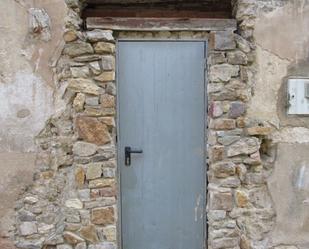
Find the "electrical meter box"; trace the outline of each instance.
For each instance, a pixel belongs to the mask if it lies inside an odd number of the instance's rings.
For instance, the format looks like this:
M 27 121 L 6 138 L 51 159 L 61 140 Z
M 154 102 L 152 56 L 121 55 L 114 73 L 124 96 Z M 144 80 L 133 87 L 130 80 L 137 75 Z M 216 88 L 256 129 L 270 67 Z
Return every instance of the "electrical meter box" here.
M 289 78 L 287 84 L 288 102 L 287 114 L 309 115 L 309 78 Z

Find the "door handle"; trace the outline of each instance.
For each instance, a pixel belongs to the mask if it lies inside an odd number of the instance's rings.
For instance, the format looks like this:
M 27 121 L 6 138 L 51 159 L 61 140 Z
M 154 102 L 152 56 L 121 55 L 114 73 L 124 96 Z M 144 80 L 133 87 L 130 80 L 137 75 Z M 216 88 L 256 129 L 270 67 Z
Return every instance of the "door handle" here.
M 141 150 L 132 150 L 131 147 L 127 146 L 129 147 L 125 147 L 125 164 L 126 166 L 130 166 L 131 164 L 131 154 L 133 153 L 140 154 L 144 152 Z

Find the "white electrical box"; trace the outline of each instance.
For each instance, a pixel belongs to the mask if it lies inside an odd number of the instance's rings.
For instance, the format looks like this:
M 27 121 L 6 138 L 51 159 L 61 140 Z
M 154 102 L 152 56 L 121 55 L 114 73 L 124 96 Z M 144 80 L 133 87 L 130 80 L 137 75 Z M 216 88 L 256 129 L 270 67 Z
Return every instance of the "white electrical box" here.
M 288 109 L 287 113 L 289 114 L 308 115 L 309 115 L 309 78 L 290 78 L 287 85 L 288 89 L 287 91 L 288 95 Z

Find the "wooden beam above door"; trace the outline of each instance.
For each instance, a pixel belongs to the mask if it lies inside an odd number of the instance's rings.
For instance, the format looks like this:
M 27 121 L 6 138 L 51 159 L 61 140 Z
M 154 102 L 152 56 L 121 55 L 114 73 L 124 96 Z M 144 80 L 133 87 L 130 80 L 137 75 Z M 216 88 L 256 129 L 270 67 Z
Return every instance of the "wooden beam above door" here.
M 164 31 L 168 30 L 173 31 L 184 31 L 188 30 L 193 31 L 212 31 L 229 30 L 233 31 L 236 30 L 237 26 L 236 20 L 232 19 L 217 19 L 195 18 L 184 19 L 178 18 L 110 18 L 94 17 L 90 17 L 86 19 L 87 29 L 106 29 L 117 30 L 140 31 Z
M 208 18 L 231 18 L 232 13 L 231 0 L 146 0 L 86 0 L 85 3 L 82 15 L 84 19 L 88 17 L 108 17 L 112 18 L 116 17 L 131 18 Z

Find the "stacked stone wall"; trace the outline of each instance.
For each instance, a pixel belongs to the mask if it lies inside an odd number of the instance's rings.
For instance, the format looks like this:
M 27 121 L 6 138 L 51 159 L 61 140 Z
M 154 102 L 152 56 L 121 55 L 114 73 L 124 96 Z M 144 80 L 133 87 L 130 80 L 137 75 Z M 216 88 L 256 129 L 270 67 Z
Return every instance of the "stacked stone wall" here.
M 35 175 L 33 185 L 26 189 L 16 206 L 16 229 L 11 232 L 17 247 L 27 249 L 111 249 L 118 248 L 118 193 L 116 149 L 116 124 L 115 41 L 118 36 L 177 39 L 188 38 L 204 38 L 209 40 L 208 63 L 208 151 L 208 178 L 207 199 L 208 249 L 252 249 L 273 248 L 269 234 L 273 227 L 275 215 L 271 198 L 269 194 L 266 181 L 271 173 L 275 156 L 274 149 L 268 137 L 273 129 L 262 120 L 249 120 L 246 116 L 246 110 L 253 93 L 255 66 L 254 21 L 261 3 L 265 7 L 265 1 L 240 0 L 234 3 L 235 14 L 238 24 L 238 31 L 226 30 L 207 32 L 139 32 L 117 33 L 110 30 L 81 31 L 82 21 L 79 16 L 81 11 L 81 4 L 76 0 L 66 0 L 69 8 L 64 35 L 65 46 L 54 70 L 58 84 L 58 92 L 63 94 L 64 110 L 50 119 L 37 139 L 40 150 L 37 159 L 38 171 Z
M 35 175 L 33 185 L 27 189 L 16 205 L 16 229 L 13 233 L 17 248 L 27 248 L 87 249 L 116 248 L 117 200 L 116 160 L 115 137 L 115 117 L 116 113 L 115 102 L 116 89 L 115 84 L 115 41 L 111 31 L 97 30 L 85 32 L 81 30 L 82 21 L 79 17 L 80 5 L 77 1 L 67 1 L 69 9 L 64 34 L 65 44 L 61 55 L 54 69 L 58 84 L 58 94 L 63 94 L 64 110 L 51 118 L 37 138 L 37 142 L 40 149 L 37 158 L 38 171 Z

